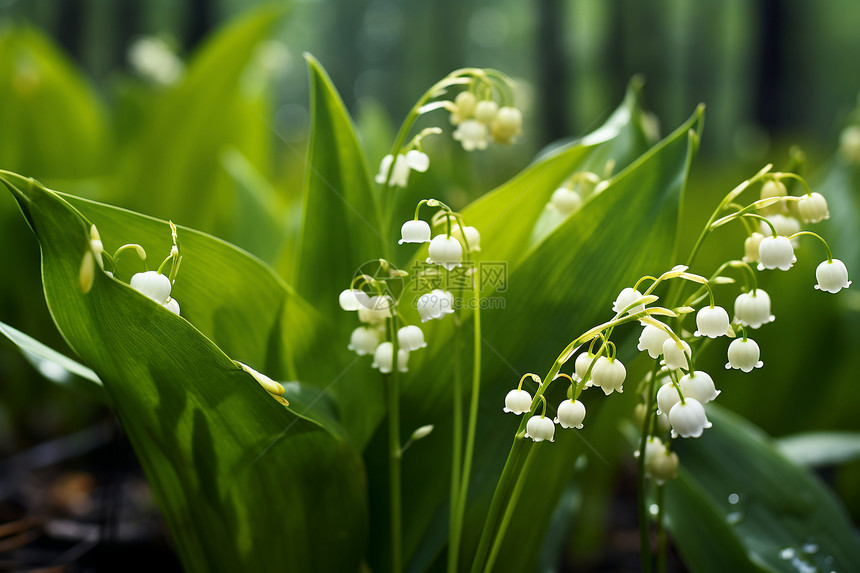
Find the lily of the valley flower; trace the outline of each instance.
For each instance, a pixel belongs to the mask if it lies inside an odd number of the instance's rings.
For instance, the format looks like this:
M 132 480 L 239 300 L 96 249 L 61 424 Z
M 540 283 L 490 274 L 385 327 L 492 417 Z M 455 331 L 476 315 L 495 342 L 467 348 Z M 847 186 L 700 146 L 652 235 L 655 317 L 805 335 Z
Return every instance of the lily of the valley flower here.
M 404 188 L 407 186 L 410 170 L 421 172 L 425 172 L 429 167 L 429 157 L 424 153 L 418 150 L 414 149 L 404 154 L 398 154 L 396 159 L 391 154 L 387 155 L 381 160 L 379 173 L 375 176 L 375 181 L 380 184 L 388 183 L 393 186 Z
M 673 406 L 669 413 L 669 420 L 672 426 L 672 437 L 700 437 L 704 429 L 710 428 L 712 425 L 708 420 L 703 406 L 699 401 L 694 398 L 685 398 L 684 403 L 679 402 Z
M 638 290 L 628 287 L 621 291 L 613 304 L 612 308 L 613 312 L 619 313 L 630 305 L 642 298 L 642 294 Z M 630 314 L 635 314 L 645 310 L 645 305 L 641 304 L 632 308 L 627 312 Z
M 339 296 L 339 304 L 343 310 L 350 311 L 356 311 L 363 307 L 369 306 L 370 297 L 362 291 L 357 289 L 348 289 L 341 292 Z
M 749 263 L 757 262 L 759 259 L 759 249 L 762 239 L 766 236 L 761 233 L 754 232 L 744 241 L 744 249 L 745 253 L 742 259 L 744 262 Z
M 467 244 L 470 251 L 475 252 L 480 251 L 480 233 L 475 227 L 467 226 L 461 230 L 459 225 L 453 225 L 451 232 L 451 236 L 459 241 L 465 250 Z
M 513 389 L 506 394 L 505 401 L 505 406 L 502 410 L 506 413 L 513 413 L 517 415 L 530 411 L 531 407 L 532 397 L 527 391 L 520 389 Z
M 671 370 L 682 368 L 686 370 L 690 368 L 687 355 L 691 353 L 691 349 L 688 343 L 682 340 L 680 342 L 680 347 L 673 338 L 668 338 L 663 345 L 663 353 L 666 367 Z
M 735 299 L 734 308 L 735 321 L 739 322 L 741 325 L 756 329 L 764 324 L 775 321 L 775 317 L 770 313 L 771 303 L 769 295 L 763 289 L 756 289 L 747 293 L 742 293 Z
M 376 349 L 380 342 L 380 333 L 376 328 L 362 327 L 358 327 L 351 333 L 350 342 L 347 348 L 352 351 L 356 352 L 357 355 L 361 356 L 373 353 Z
M 652 325 L 646 325 L 641 333 L 637 347 L 641 351 L 647 351 L 651 358 L 656 359 L 662 354 L 664 342 L 672 337 L 662 329 Z
M 671 382 L 667 382 L 660 387 L 657 393 L 657 404 L 660 412 L 668 414 L 674 406 L 676 404 L 680 401 L 680 396 L 677 390 Z
M 477 102 L 475 94 L 469 91 L 461 91 L 455 98 L 452 107 L 450 118 L 451 125 L 457 125 L 470 118 L 474 115 Z
M 726 369 L 739 369 L 745 372 L 749 372 L 756 368 L 762 368 L 763 362 L 759 360 L 760 354 L 760 349 L 756 342 L 751 339 L 743 339 L 739 338 L 732 341 L 727 351 L 728 361 L 726 365 Z
M 530 438 L 537 443 L 545 440 L 552 442 L 554 441 L 554 433 L 555 425 L 551 419 L 544 416 L 535 415 L 530 418 L 527 423 L 525 437 Z
M 392 372 L 393 362 L 393 344 L 387 341 L 379 344 L 374 353 L 374 359 L 371 366 L 378 369 L 380 373 L 387 374 Z M 397 355 L 397 366 L 399 372 L 408 372 L 408 366 L 407 366 L 409 354 L 407 350 L 400 348 Z
M 772 269 L 779 269 L 785 271 L 789 270 L 796 260 L 791 242 L 786 236 L 779 236 L 775 237 L 769 236 L 762 239 L 759 248 L 759 270 Z
M 416 306 L 423 323 L 433 319 L 440 319 L 446 314 L 450 314 L 454 312 L 454 303 L 453 294 L 448 291 L 444 291 L 440 289 L 435 289 L 428 293 L 423 294 L 416 302 Z
M 476 120 L 488 126 L 496 117 L 499 111 L 499 106 L 494 100 L 482 100 L 476 104 L 474 115 Z
M 684 396 L 694 398 L 702 404 L 709 402 L 717 397 L 721 392 L 715 388 L 714 380 L 706 373 L 702 371 L 696 371 L 681 377 L 679 385 Z
M 461 122 L 451 136 L 462 144 L 464 151 L 482 150 L 487 148 L 488 144 L 488 129 L 486 125 L 475 119 L 468 119 Z
M 797 205 L 801 220 L 806 223 L 816 223 L 829 218 L 829 211 L 827 202 L 824 196 L 816 192 L 812 192 L 801 197 Z
M 586 408 L 580 401 L 573 399 L 568 399 L 561 402 L 557 409 L 557 415 L 553 422 L 558 424 L 563 428 L 575 428 L 579 429 L 583 428 L 583 421 L 586 414 Z
M 694 334 L 697 336 L 706 336 L 710 338 L 715 338 L 726 335 L 729 329 L 729 316 L 725 309 L 719 306 L 712 307 L 703 307 L 697 314 L 696 320 L 698 329 Z
M 408 325 L 399 329 L 397 334 L 398 338 L 398 343 L 400 347 L 408 351 L 414 351 L 426 347 L 427 345 L 424 338 L 423 332 L 418 326 L 412 325 Z
M 676 453 L 669 451 L 668 447 L 657 437 L 651 436 L 648 440 L 646 446 L 644 463 L 646 474 L 653 478 L 658 485 L 662 485 L 668 480 L 676 477 L 679 464 L 679 459 Z
M 592 381 L 593 385 L 601 388 L 607 396 L 614 391 L 621 393 L 623 392 L 622 385 L 626 376 L 626 370 L 621 361 L 613 358 L 608 358 L 605 356 L 600 356 L 592 369 Z
M 429 255 L 427 262 L 433 264 L 438 264 L 449 271 L 456 267 L 461 265 L 460 261 L 462 257 L 463 250 L 459 241 L 451 236 L 443 235 L 438 235 L 432 239 L 428 251 Z
M 156 271 L 147 271 L 142 273 L 138 273 L 132 276 L 130 283 L 131 287 L 159 304 L 166 304 L 171 291 L 171 284 L 170 280 L 167 276 Z
M 410 243 L 420 243 L 429 242 L 431 237 L 431 230 L 429 225 L 425 220 L 408 220 L 401 226 L 401 238 L 397 244 Z
M 519 109 L 507 106 L 499 109 L 496 115 L 490 125 L 491 136 L 495 142 L 505 145 L 510 145 L 514 143 L 517 136 L 521 135 L 523 119 Z
M 547 208 L 556 210 L 562 215 L 566 216 L 578 210 L 582 204 L 582 199 L 579 193 L 575 190 L 564 187 L 560 187 L 554 191 L 548 204 Z
M 843 288 L 848 288 L 852 281 L 848 280 L 848 272 L 844 263 L 838 259 L 833 259 L 830 261 L 825 261 L 819 264 L 816 270 L 816 277 L 818 282 L 815 286 L 816 289 L 832 293 L 837 293 Z

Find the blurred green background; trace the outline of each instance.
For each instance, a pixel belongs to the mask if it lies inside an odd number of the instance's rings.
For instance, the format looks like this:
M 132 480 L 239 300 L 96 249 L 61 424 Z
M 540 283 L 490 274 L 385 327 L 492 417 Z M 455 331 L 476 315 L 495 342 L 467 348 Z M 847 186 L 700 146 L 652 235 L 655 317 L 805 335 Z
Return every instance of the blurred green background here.
M 304 1 L 291 4 L 286 12 L 249 12 L 264 3 L 231 1 L 0 0 L 0 167 L 37 178 L 50 187 L 131 208 L 215 234 L 256 254 L 289 280 L 300 219 L 300 205 L 309 118 L 307 74 L 302 52 L 310 52 L 325 66 L 356 121 L 372 170 L 390 145 L 397 125 L 423 90 L 453 69 L 465 66 L 496 67 L 518 80 L 517 101 L 526 118 L 525 137 L 514 147 L 467 155 L 450 141 L 427 142 L 435 168 L 415 183 L 415 194 L 444 198 L 459 208 L 519 172 L 547 144 L 587 133 L 617 106 L 632 75 L 645 75 L 644 101 L 666 133 L 684 121 L 700 101 L 708 105 L 702 150 L 694 165 L 685 208 L 684 236 L 691 241 L 723 193 L 770 161 L 779 168 L 794 165 L 829 197 L 834 218 L 821 227 L 853 275 L 860 269 L 857 168 L 833 158 L 842 128 L 860 120 L 855 111 L 860 80 L 860 3 L 851 0 L 801 1 L 758 0 L 657 1 L 533 0 Z M 814 267 L 823 257 L 812 242 L 805 243 L 797 267 L 771 286 L 777 323 L 757 334 L 766 366 L 752 378 L 723 370 L 723 358 L 711 353 L 707 370 L 719 373 L 720 402 L 778 436 L 810 430 L 860 430 L 856 414 L 860 299 L 852 290 L 832 298 L 812 290 Z M 10 344 L 0 344 L 0 456 L 6 457 L 98 422 L 110 414 L 85 398 L 44 380 Z M 4 268 L 0 294 L 0 320 L 69 353 L 50 321 L 39 285 L 39 248 L 9 196 L 0 195 L 0 253 Z M 854 462 L 828 474 L 856 521 L 860 516 L 860 465 Z M 802 163 L 793 162 L 788 150 L 797 144 L 806 156 Z M 705 274 L 720 262 L 704 258 L 697 270 Z

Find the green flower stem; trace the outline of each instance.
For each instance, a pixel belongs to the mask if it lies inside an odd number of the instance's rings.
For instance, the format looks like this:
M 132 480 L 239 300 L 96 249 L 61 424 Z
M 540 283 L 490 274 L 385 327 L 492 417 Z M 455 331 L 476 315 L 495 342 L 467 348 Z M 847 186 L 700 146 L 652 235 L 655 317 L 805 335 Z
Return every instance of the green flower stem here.
M 830 248 L 827 242 L 819 235 L 813 232 L 809 231 L 802 231 L 795 233 L 788 237 L 789 240 L 793 239 L 802 235 L 807 235 L 812 236 L 816 238 L 821 241 L 824 246 L 826 253 L 828 263 L 832 263 L 832 253 Z
M 479 276 L 476 271 L 473 275 L 473 294 L 475 302 L 474 314 L 473 371 L 469 414 L 461 481 L 459 488 L 459 497 L 449 540 L 449 570 L 451 570 L 452 558 L 455 570 L 462 530 L 462 526 L 468 493 L 474 450 L 480 394 L 481 368 L 481 350 L 480 291 Z
M 656 413 L 654 409 L 654 402 L 655 396 L 654 387 L 657 379 L 658 365 L 655 361 L 646 393 L 646 413 L 642 429 L 637 460 L 637 501 L 638 519 L 640 534 L 640 547 L 641 569 L 643 573 L 651 572 L 652 565 L 650 547 L 650 531 L 646 495 L 646 484 L 644 467 L 647 442 L 648 437 L 651 433 L 651 424 L 656 420 Z
M 391 572 L 396 573 L 402 572 L 402 506 L 401 461 L 402 453 L 400 435 L 399 397 L 398 374 L 398 342 L 396 334 L 396 326 L 392 316 L 390 326 L 393 349 L 392 370 L 390 375 L 386 375 L 389 427 L 389 476 L 391 559 Z
M 447 569 L 450 573 L 454 573 L 458 570 L 459 548 L 461 536 L 462 521 L 458 519 L 458 511 L 460 500 L 460 483 L 462 476 L 462 450 L 463 428 L 462 418 L 463 414 L 462 379 L 461 361 L 462 347 L 462 338 L 461 325 L 458 315 L 454 330 L 454 346 L 455 350 L 453 390 L 453 432 L 450 506 L 449 513 L 449 540 Z
M 484 569 L 484 573 L 491 573 L 499 552 L 503 545 L 506 531 L 513 517 L 519 498 L 526 483 L 531 464 L 536 456 L 537 445 L 530 448 L 519 474 L 500 524 L 495 540 L 491 549 Z

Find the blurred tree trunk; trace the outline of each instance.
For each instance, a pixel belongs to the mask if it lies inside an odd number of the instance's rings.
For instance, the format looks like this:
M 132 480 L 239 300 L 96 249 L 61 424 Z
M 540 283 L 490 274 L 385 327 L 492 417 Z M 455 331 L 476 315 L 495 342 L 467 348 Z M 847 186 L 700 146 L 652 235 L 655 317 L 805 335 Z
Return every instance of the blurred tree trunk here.
M 538 85 L 544 88 L 539 90 L 539 119 L 545 138 L 551 141 L 559 139 L 569 134 L 568 84 L 569 68 L 565 53 L 563 40 L 564 10 L 564 3 L 554 0 L 538 0 L 538 47 L 537 51 L 538 59 Z
M 786 8 L 781 0 L 761 0 L 759 4 L 759 19 L 760 25 L 758 37 L 759 68 L 757 72 L 758 85 L 756 91 L 756 116 L 758 123 L 768 131 L 778 128 L 782 125 L 785 117 L 785 62 L 782 56 L 784 41 L 783 32 L 786 19 Z

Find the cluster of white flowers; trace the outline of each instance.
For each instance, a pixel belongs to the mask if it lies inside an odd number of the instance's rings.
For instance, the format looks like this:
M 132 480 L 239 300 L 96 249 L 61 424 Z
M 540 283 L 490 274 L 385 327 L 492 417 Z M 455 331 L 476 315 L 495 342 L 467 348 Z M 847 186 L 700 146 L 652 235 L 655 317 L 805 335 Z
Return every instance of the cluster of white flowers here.
M 348 348 L 360 356 L 373 355 L 372 367 L 383 373 L 391 373 L 394 363 L 394 345 L 390 338 L 387 321 L 391 320 L 403 323 L 403 317 L 395 311 L 399 301 L 385 292 L 385 280 L 360 275 L 351 287 L 341 292 L 339 296 L 339 304 L 344 311 L 357 311 L 358 319 L 365 324 L 352 331 Z M 447 272 L 462 265 L 464 253 L 468 255 L 480 250 L 480 233 L 473 227 L 463 225 L 461 216 L 439 201 L 431 199 L 419 201 L 415 219 L 405 222 L 401 228 L 401 238 L 397 243 L 429 243 L 427 263 L 435 269 L 443 269 Z M 449 291 L 436 288 L 422 294 L 413 302 L 422 322 L 441 319 L 446 315 L 454 313 L 454 295 Z M 397 331 L 397 369 L 401 372 L 407 372 L 410 352 L 426 347 L 424 334 L 419 326 L 404 324 Z M 432 237 L 431 224 L 417 217 L 421 205 L 440 207 L 442 216 L 433 220 L 446 224 L 447 231 Z M 391 276 L 403 277 L 407 274 L 402 271 L 391 271 L 387 262 Z M 368 288 L 377 294 L 368 294 L 362 288 Z
M 637 405 L 637 414 L 646 437 L 644 465 L 646 473 L 660 483 L 675 476 L 678 466 L 678 456 L 670 450 L 671 438 L 699 437 L 710 425 L 704 405 L 721 395 L 711 375 L 694 367 L 696 351 L 703 339 L 733 338 L 726 351 L 726 368 L 749 372 L 763 366 L 759 346 L 747 333 L 773 321 L 770 295 L 758 286 L 752 263 L 761 271 L 772 269 L 789 270 L 796 260 L 794 240 L 803 235 L 811 235 L 823 241 L 828 258 L 817 267 L 815 289 L 835 293 L 851 284 L 844 264 L 831 256 L 829 247 L 821 237 L 800 227 L 800 222 L 813 223 L 829 218 L 827 202 L 820 194 L 809 191 L 801 197 L 789 197 L 780 178 L 797 177 L 789 174 L 772 174 L 764 184 L 759 200 L 709 225 L 708 231 L 741 217 L 756 218 L 762 221 L 761 233 L 748 228 L 744 261 L 729 261 L 720 267 L 710 279 L 690 272 L 686 266 L 677 266 L 658 277 L 643 276 L 634 286 L 623 289 L 612 304 L 613 318 L 576 338 L 562 353 L 551 371 L 552 380 L 543 381 L 537 375 L 528 374 L 506 395 L 504 412 L 518 414 L 531 413 L 524 436 L 539 441 L 554 439 L 554 425 L 546 414 L 545 391 L 552 381 L 563 377 L 569 380 L 571 387 L 567 399 L 558 405 L 554 423 L 564 428 L 582 428 L 586 410 L 579 397 L 589 387 L 600 387 L 606 395 L 622 391 L 627 369 L 616 357 L 615 345 L 609 338 L 616 327 L 637 320 L 642 327 L 637 348 L 656 360 L 654 373 L 645 378 L 644 387 L 652 389 L 656 381 L 662 381 L 654 394 L 643 394 L 644 402 Z M 731 284 L 735 280 L 719 275 L 727 268 L 741 269 L 745 274 L 747 288 L 735 297 L 733 318 L 726 309 L 715 304 L 714 285 Z M 661 299 L 653 292 L 659 284 L 670 280 L 682 280 L 696 285 L 697 289 L 681 306 L 666 308 L 654 305 Z M 577 355 L 571 375 L 557 372 L 586 343 L 589 347 Z M 692 334 L 682 328 L 685 317 L 695 312 L 696 330 Z M 522 387 L 528 377 L 538 384 L 535 398 Z M 796 209 L 797 218 L 790 215 L 787 204 Z M 541 402 L 544 409 L 539 416 L 536 409 Z M 649 288 L 640 293 L 641 285 L 649 283 Z M 724 205 L 737 196 L 730 194 Z M 783 211 L 773 210 L 773 206 L 782 206 Z M 695 305 L 708 301 L 696 311 Z M 656 410 L 647 409 L 656 401 Z M 762 208 L 770 213 L 765 219 Z M 568 198 L 559 198 L 561 205 Z
M 459 92 L 454 100 L 447 106 L 450 112 L 450 123 L 457 127 L 453 134 L 453 138 L 461 143 L 465 151 L 481 150 L 486 149 L 491 140 L 504 145 L 511 145 L 522 132 L 523 119 L 520 110 L 511 106 L 501 106 L 495 101 L 491 99 L 480 99 L 473 91 L 468 90 Z

